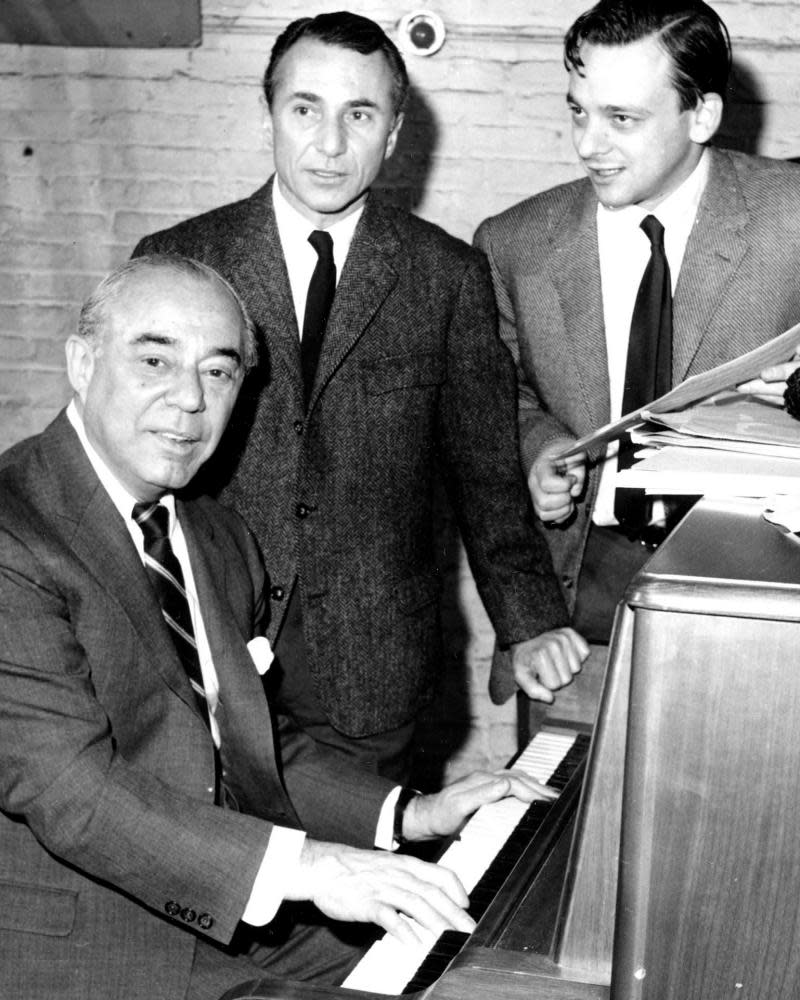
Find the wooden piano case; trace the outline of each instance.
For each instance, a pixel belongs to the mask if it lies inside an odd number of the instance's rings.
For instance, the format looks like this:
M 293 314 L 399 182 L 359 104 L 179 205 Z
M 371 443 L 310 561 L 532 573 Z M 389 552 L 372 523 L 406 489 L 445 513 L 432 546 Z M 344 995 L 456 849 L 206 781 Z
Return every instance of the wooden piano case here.
M 428 995 L 437 1000 L 469 1000 L 482 990 L 493 998 L 609 998 L 616 1000 L 795 1000 L 800 994 L 800 542 L 764 522 L 756 505 L 705 501 L 696 507 L 633 581 L 618 612 L 604 687 L 577 815 L 567 828 L 569 848 L 561 841 L 514 902 L 504 901 L 509 920 L 490 927 L 491 911 L 458 958 Z M 514 894 L 523 884 L 514 872 L 504 892 Z
M 618 611 L 602 693 L 584 774 L 561 795 L 546 835 L 531 842 L 460 953 L 436 982 L 417 997 L 436 1000 L 795 1000 L 800 994 L 800 541 L 763 522 L 756 505 L 705 501 L 697 505 L 632 582 Z M 269 1000 L 381 1000 L 377 994 L 276 983 L 276 990 L 258 995 Z

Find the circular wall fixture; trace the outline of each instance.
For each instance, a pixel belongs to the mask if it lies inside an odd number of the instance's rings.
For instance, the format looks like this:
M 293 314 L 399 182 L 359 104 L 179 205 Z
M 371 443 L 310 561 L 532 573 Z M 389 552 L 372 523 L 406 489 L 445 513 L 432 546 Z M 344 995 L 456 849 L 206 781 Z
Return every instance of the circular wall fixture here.
M 446 32 L 444 23 L 439 15 L 427 10 L 416 10 L 402 17 L 398 25 L 399 46 L 404 53 L 425 56 L 433 55 L 441 48 L 445 40 Z

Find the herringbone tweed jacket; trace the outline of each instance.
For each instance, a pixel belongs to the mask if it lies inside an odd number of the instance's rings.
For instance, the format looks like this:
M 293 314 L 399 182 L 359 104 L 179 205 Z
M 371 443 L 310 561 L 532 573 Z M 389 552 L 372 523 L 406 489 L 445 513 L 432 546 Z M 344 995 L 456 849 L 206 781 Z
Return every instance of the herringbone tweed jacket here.
M 272 585 L 272 636 L 279 628 L 293 581 L 298 577 L 309 658 L 319 695 L 334 726 L 357 737 L 400 726 L 415 715 L 441 665 L 438 577 L 434 531 L 434 483 L 441 474 L 457 515 L 478 589 L 502 645 L 524 639 L 568 620 L 546 547 L 535 528 L 519 461 L 513 363 L 497 335 L 493 295 L 484 256 L 439 228 L 369 197 L 338 284 L 308 411 L 304 410 L 297 322 L 274 216 L 270 182 L 249 197 L 142 240 L 133 253 L 178 252 L 201 259 L 220 271 L 239 290 L 258 329 L 263 364 L 247 388 L 227 441 L 217 452 L 228 458 L 229 469 L 216 469 L 206 482 L 243 515 L 262 546 Z

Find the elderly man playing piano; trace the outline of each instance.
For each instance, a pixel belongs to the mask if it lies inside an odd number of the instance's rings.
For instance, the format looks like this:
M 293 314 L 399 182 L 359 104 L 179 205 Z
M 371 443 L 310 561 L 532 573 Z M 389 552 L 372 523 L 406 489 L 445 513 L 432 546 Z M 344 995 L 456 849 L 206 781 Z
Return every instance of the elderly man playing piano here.
M 254 350 L 253 330 L 236 292 L 209 267 L 183 258 L 144 257 L 124 265 L 104 281 L 82 309 L 78 332 L 67 341 L 67 369 L 75 398 L 44 432 L 12 448 L 0 460 L 0 956 L 3 998 L 26 1000 L 214 1000 L 241 981 L 262 975 L 337 983 L 360 954 L 342 922 L 378 925 L 403 939 L 473 926 L 462 884 L 445 868 L 376 848 L 451 833 L 479 806 L 512 794 L 526 801 L 554 794 L 523 774 L 475 774 L 434 795 L 402 794 L 391 782 L 332 759 L 285 718 L 271 716 L 262 681 L 270 659 L 263 628 L 265 576 L 255 543 L 238 516 L 185 489 L 220 439 Z

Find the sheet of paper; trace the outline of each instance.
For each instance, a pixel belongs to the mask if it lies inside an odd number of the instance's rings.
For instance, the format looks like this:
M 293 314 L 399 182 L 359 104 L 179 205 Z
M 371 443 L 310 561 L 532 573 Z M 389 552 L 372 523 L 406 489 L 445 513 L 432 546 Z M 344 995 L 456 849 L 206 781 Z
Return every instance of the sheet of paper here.
M 717 440 L 759 443 L 795 447 L 800 445 L 800 423 L 780 406 L 760 398 L 731 391 L 726 391 L 696 405 L 675 413 L 644 413 L 647 419 L 688 436 Z
M 653 450 L 672 445 L 691 449 L 710 449 L 797 459 L 800 460 L 800 445 L 796 446 L 775 445 L 745 441 L 712 440 L 701 437 L 693 437 L 669 430 L 657 430 L 653 424 L 644 424 L 631 430 L 631 439 L 634 444 Z M 797 429 L 800 433 L 800 424 Z
M 796 324 L 779 336 L 750 352 L 707 372 L 693 376 L 650 404 L 609 423 L 580 439 L 554 457 L 554 461 L 561 461 L 572 455 L 615 439 L 641 421 L 645 412 L 651 415 L 679 410 L 725 389 L 730 389 L 740 383 L 757 377 L 764 368 L 791 360 L 800 342 L 800 324 Z
M 640 488 L 652 493 L 721 496 L 768 497 L 775 494 L 800 496 L 800 460 L 773 457 L 764 455 L 734 453 L 711 449 L 689 449 L 668 446 L 653 454 L 649 454 L 630 468 L 618 473 L 615 482 L 620 486 Z
M 634 442 L 652 447 L 661 447 L 672 444 L 688 448 L 715 448 L 723 450 L 767 454 L 777 457 L 800 458 L 800 423 L 786 412 L 778 402 L 733 391 L 725 391 L 676 413 L 652 414 L 646 422 L 631 429 L 631 437 Z

